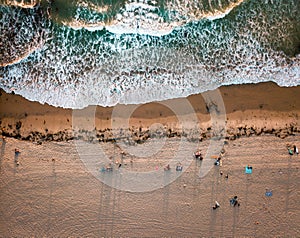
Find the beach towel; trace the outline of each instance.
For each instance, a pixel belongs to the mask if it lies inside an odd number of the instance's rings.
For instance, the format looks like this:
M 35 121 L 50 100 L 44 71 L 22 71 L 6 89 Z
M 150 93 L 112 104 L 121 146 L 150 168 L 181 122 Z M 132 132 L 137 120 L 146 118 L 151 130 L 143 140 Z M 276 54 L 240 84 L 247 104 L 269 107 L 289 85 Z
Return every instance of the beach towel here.
M 272 191 L 269 191 L 269 190 L 265 192 L 265 195 L 268 197 L 272 196 Z
M 252 174 L 252 167 L 246 166 L 245 169 L 245 173 L 248 174 Z

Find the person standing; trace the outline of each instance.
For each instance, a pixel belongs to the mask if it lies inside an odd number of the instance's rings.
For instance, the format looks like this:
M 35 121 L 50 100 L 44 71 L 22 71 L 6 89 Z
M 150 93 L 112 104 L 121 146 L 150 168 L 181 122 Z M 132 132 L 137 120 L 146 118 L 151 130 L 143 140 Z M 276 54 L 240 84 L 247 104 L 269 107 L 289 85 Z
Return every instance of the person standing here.
M 294 155 L 295 153 L 298 157 L 299 152 L 297 147 L 296 146 L 295 144 L 293 148 L 294 148 Z

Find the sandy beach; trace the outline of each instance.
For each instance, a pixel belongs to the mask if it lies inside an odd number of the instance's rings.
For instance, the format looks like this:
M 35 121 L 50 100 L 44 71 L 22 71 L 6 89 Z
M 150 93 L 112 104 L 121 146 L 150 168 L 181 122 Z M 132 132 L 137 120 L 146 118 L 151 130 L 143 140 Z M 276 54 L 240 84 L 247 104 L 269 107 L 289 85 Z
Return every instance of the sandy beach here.
M 59 238 L 86 237 L 109 238 L 130 237 L 242 237 L 273 238 L 300 237 L 300 1 L 216 0 L 204 1 L 168 0 L 73 0 L 3 0 L 0 7 L 0 238 L 15 237 Z
M 209 111 L 210 109 L 204 99 L 206 94 L 193 95 L 185 99 L 177 99 L 138 105 L 133 105 L 134 109 L 131 114 L 127 115 L 128 118 L 122 118 L 121 112 L 127 111 L 132 108 L 132 105 L 118 105 L 115 107 L 91 107 L 79 110 L 64 109 L 29 101 L 20 96 L 8 94 L 2 91 L 0 99 L 1 105 L 0 117 L 1 119 L 1 133 L 6 136 L 33 141 L 58 141 L 70 139 L 76 137 L 76 131 L 83 129 L 88 123 L 88 127 L 92 124 L 85 121 L 87 117 L 88 113 L 92 112 L 94 128 L 86 128 L 86 130 L 94 130 L 98 140 L 103 141 L 116 137 L 111 132 L 113 125 L 113 121 L 121 117 L 121 120 L 129 120 L 123 129 L 129 129 L 133 140 L 142 140 L 148 137 L 147 133 L 152 129 L 154 124 L 159 124 L 165 133 L 182 135 L 181 127 L 178 116 L 170 106 L 176 107 L 180 107 L 182 100 L 188 100 L 193 110 L 190 110 L 182 117 L 188 121 L 191 116 L 196 115 L 197 121 L 189 121 L 190 125 L 196 123 L 202 135 L 197 136 L 198 140 L 210 134 L 209 130 L 212 125 L 212 115 Z M 213 95 L 220 95 L 222 101 L 211 106 L 221 107 L 224 102 L 224 110 L 220 109 L 226 126 L 226 135 L 232 139 L 242 135 L 263 134 L 261 133 L 274 134 L 283 138 L 296 132 L 300 132 L 299 123 L 300 99 L 299 101 L 300 87 L 280 87 L 273 83 L 262 83 L 256 84 L 224 86 L 213 92 Z M 72 120 L 75 114 L 80 116 L 82 121 L 77 123 L 83 127 L 75 128 Z
M 1 92 L 0 103 L 1 133 L 5 138 L 1 140 L 0 175 L 0 225 L 1 237 L 178 237 L 297 237 L 300 232 L 299 184 L 300 178 L 300 155 L 289 155 L 287 147 L 295 145 L 300 148 L 300 129 L 299 125 L 300 101 L 300 87 L 282 88 L 273 83 L 260 83 L 262 84 L 228 86 L 218 89 L 224 101 L 214 104 L 205 102 L 205 95 L 194 95 L 182 100 L 188 100 L 195 113 L 178 115 L 167 105 L 181 105 L 179 99 L 136 106 L 127 120 L 128 131 L 117 134 L 113 132 L 112 125 L 122 117 L 121 113 L 113 113 L 116 108 L 121 112 L 131 109 L 130 105 L 119 105 L 114 108 L 97 108 L 79 110 L 63 109 L 28 101 L 20 96 Z M 161 171 L 166 186 L 147 192 L 132 192 L 114 188 L 101 181 L 98 176 L 104 176 L 110 180 L 122 175 L 127 171 Z M 100 174 L 100 164 L 95 164 L 96 176 L 89 170 L 79 154 L 78 139 L 101 148 L 113 163 L 113 173 Z M 208 160 L 215 161 L 208 153 L 218 124 L 211 121 L 213 116 L 218 118 L 223 116 L 226 127 L 217 138 L 222 144 L 222 166 L 212 166 L 203 177 L 199 177 L 199 171 Z M 168 164 L 182 143 L 181 138 L 188 138 L 182 149 L 188 163 L 175 181 L 169 181 L 168 172 L 173 173 L 175 167 L 171 166 L 171 171 L 164 171 L 164 167 Z M 156 149 L 155 144 L 162 144 L 161 148 L 151 154 L 142 156 L 134 153 L 140 148 L 148 148 L 146 152 Z M 124 137 L 127 148 L 111 143 L 116 136 Z M 192 153 L 199 148 L 206 157 L 203 161 L 195 160 Z M 241 206 L 232 207 L 229 201 L 233 196 L 237 196 Z M 188 122 L 190 127 L 180 128 L 180 118 Z M 93 112 L 94 123 L 86 122 L 89 112 Z M 246 165 L 251 165 L 253 169 L 252 174 L 245 174 Z M 221 206 L 215 210 L 211 209 L 216 200 Z M 74 127 L 74 120 L 78 120 L 76 126 L 83 125 L 83 129 Z M 99 152 L 91 150 L 85 153 L 94 155 Z M 219 107 L 223 102 L 225 106 L 225 112 Z M 20 152 L 17 156 L 14 151 L 17 147 Z M 123 161 L 120 169 L 116 162 Z M 270 196 L 266 196 L 266 192 L 272 192 Z M 81 115 L 77 119 L 74 115 Z

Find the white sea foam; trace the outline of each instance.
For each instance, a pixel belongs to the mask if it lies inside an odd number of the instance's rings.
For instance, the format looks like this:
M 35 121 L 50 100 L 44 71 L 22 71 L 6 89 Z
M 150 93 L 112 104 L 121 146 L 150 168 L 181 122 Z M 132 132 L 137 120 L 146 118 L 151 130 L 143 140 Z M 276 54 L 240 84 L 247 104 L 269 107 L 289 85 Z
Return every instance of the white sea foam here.
M 93 19 L 84 20 L 80 19 L 76 16 L 70 21 L 63 21 L 62 23 L 76 30 L 84 28 L 91 31 L 100 30 L 104 27 L 113 34 L 140 34 L 156 36 L 161 36 L 169 34 L 177 27 L 181 26 L 190 22 L 203 19 L 214 20 L 222 18 L 229 14 L 233 9 L 241 4 L 245 0 L 239 0 L 223 7 L 219 1 L 219 9 L 217 10 L 213 8 L 206 10 L 185 1 L 171 2 L 167 2 L 166 8 L 164 11 L 172 13 L 167 20 L 159 13 L 159 7 L 155 1 L 150 2 L 146 1 L 142 2 L 138 1 L 128 1 L 119 11 L 109 23 Z M 99 9 L 90 3 L 85 2 L 81 1 L 78 6 L 90 7 L 91 9 L 102 13 L 108 10 L 107 6 Z M 190 5 L 190 9 L 186 7 Z
M 105 24 L 103 23 L 86 23 L 75 20 L 73 20 L 70 22 L 62 21 L 63 24 L 75 30 L 88 29 L 86 30 L 93 31 L 100 31 L 104 29 Z
M 4 4 L 10 6 L 15 6 L 25 8 L 32 8 L 36 6 L 40 1 L 38 0 L 28 0 L 30 1 L 26 0 L 4 0 L 3 3 Z
M 40 48 L 18 63 L 1 68 L 1 76 L 0 87 L 9 92 L 13 90 L 31 100 L 58 106 L 72 108 L 80 108 L 90 105 L 112 106 L 118 103 L 129 104 L 135 104 L 181 97 L 214 89 L 222 85 L 253 83 L 272 81 L 282 86 L 293 86 L 300 85 L 300 56 L 294 57 L 288 55 L 270 45 L 274 41 L 278 47 L 283 43 L 282 39 L 290 39 L 290 33 L 287 29 L 291 23 L 286 14 L 279 15 L 275 5 L 271 16 L 262 16 L 259 8 L 250 11 L 240 10 L 236 18 L 219 21 L 204 20 L 193 22 L 188 25 L 177 27 L 163 37 L 154 37 L 141 33 L 162 34 L 158 30 L 154 33 L 139 26 L 140 34 L 121 34 L 125 31 L 115 24 L 116 29 L 108 28 L 119 34 L 112 34 L 103 30 L 101 33 L 94 31 L 89 32 L 78 29 L 75 31 L 69 27 L 48 28 L 54 31 L 46 36 L 47 40 Z M 90 25 L 80 22 L 76 27 L 98 27 L 99 25 Z M 146 5 L 131 5 L 129 10 L 136 9 Z M 289 9 L 291 16 L 297 16 L 297 10 Z M 32 17 L 29 15 L 28 26 L 32 25 Z M 18 38 L 26 40 L 25 32 Z M 6 22 L 4 17 L 0 23 L 5 26 Z M 269 17 L 278 17 L 268 23 Z M 276 21 L 276 26 L 270 25 L 272 21 Z M 275 29 L 280 33 L 280 38 L 276 33 Z
M 91 70 L 87 74 L 78 76 L 78 84 L 68 84 L 68 77 L 60 77 L 59 84 L 55 85 L 51 79 L 45 81 L 37 80 L 35 83 L 31 82 L 31 86 L 21 87 L 20 82 L 14 90 L 31 100 L 49 103 L 56 106 L 60 106 L 70 108 L 80 108 L 92 105 L 112 106 L 118 103 L 127 104 L 136 104 L 168 99 L 188 96 L 194 94 L 214 89 L 222 85 L 253 83 L 268 81 L 273 81 L 282 86 L 293 86 L 300 85 L 300 63 L 299 59 L 294 59 L 294 65 L 275 66 L 276 54 L 266 62 L 258 67 L 242 65 L 238 67 L 217 72 L 205 69 L 205 65 L 197 65 L 193 55 L 183 55 L 183 52 L 163 49 L 149 49 L 148 51 L 132 52 L 123 53 L 122 55 L 117 55 L 101 68 Z M 10 72 L 14 75 L 20 75 L 16 81 L 26 83 L 22 78 L 25 72 L 18 71 L 14 72 Z M 139 64 L 140 71 L 128 73 L 129 68 L 137 69 Z M 59 65 L 53 79 L 62 71 L 58 69 L 64 66 Z M 148 60 L 150 55 L 161 55 L 156 58 L 152 56 L 152 60 Z M 165 60 L 174 56 L 172 60 Z M 116 75 L 116 68 L 120 73 Z M 154 71 L 149 73 L 151 67 Z M 164 71 L 169 64 L 171 66 Z M 8 92 L 11 88 L 6 88 Z M 57 58 L 55 63 L 59 62 Z

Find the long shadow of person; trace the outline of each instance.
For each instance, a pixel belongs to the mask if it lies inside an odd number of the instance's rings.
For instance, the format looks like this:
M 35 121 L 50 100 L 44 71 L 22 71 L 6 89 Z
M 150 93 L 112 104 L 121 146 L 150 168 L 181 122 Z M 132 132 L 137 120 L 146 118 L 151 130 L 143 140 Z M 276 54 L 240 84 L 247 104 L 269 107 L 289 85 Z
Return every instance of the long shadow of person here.
M 0 154 L 0 173 L 2 169 L 2 163 L 5 151 L 6 142 L 3 138 L 2 142 Z

